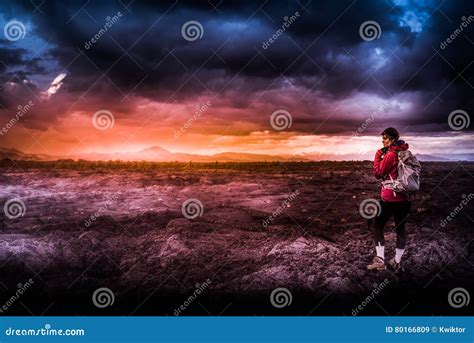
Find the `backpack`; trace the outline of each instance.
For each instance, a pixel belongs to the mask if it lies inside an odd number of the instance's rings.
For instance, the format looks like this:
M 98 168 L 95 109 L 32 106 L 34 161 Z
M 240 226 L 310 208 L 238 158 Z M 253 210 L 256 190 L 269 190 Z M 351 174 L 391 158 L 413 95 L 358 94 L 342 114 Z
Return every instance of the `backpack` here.
M 408 150 L 397 151 L 398 159 L 398 178 L 395 180 L 393 180 L 389 173 L 390 179 L 382 182 L 384 188 L 391 189 L 395 192 L 409 192 L 407 193 L 418 191 L 420 188 L 420 182 L 421 166 L 419 162 L 415 156 Z

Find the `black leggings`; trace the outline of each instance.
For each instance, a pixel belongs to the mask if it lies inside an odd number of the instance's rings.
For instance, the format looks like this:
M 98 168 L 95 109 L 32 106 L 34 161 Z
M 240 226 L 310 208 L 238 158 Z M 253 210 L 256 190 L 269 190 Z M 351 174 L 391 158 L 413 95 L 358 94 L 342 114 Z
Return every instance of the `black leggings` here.
M 396 227 L 397 240 L 396 244 L 396 248 L 401 249 L 405 249 L 406 240 L 405 221 L 409 214 L 411 205 L 411 201 L 395 202 L 388 202 L 380 200 L 381 211 L 380 215 L 375 218 L 375 242 L 377 246 L 379 243 L 383 246 L 385 244 L 384 235 L 384 229 L 387 222 L 393 214 Z

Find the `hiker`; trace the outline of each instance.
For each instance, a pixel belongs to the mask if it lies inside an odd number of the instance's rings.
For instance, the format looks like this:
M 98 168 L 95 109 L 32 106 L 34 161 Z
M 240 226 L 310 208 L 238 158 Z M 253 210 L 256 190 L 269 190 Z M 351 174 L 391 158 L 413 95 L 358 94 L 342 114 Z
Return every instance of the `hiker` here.
M 397 238 L 395 256 L 388 263 L 389 267 L 395 272 L 399 272 L 401 265 L 401 259 L 404 253 L 406 244 L 406 240 L 405 221 L 410 211 L 411 203 L 406 192 L 397 192 L 392 188 L 387 188 L 382 183 L 379 212 L 375 218 L 374 232 L 375 236 L 376 254 L 371 264 L 367 265 L 368 270 L 386 270 L 384 244 L 384 229 L 388 220 L 393 216 L 395 221 Z M 408 150 L 409 145 L 399 138 L 399 133 L 395 128 L 389 127 L 381 133 L 382 137 L 383 147 L 376 152 L 374 162 L 374 172 L 376 177 L 385 180 L 397 180 L 398 176 L 399 152 Z M 392 181 L 384 181 L 389 183 Z

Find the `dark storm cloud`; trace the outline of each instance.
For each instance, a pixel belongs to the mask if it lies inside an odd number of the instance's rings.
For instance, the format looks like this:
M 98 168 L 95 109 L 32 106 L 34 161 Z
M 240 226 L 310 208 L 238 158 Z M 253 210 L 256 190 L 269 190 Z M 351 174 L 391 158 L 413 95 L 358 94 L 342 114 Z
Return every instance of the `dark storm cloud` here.
M 79 98 L 85 92 L 97 98 L 89 101 L 87 106 L 127 95 L 141 96 L 159 100 L 186 101 L 209 91 L 223 95 L 221 101 L 232 107 L 245 108 L 264 91 L 281 90 L 288 84 L 299 91 L 294 105 L 304 109 L 307 113 L 295 118 L 295 126 L 306 132 L 305 123 L 312 122 L 307 112 L 321 113 L 329 111 L 329 101 L 339 102 L 361 92 L 387 99 L 400 93 L 411 93 L 415 103 L 409 117 L 400 118 L 401 122 L 434 131 L 447 129 L 446 117 L 454 108 L 472 109 L 472 67 L 468 52 L 472 50 L 473 23 L 447 49 L 441 50 L 438 46 L 460 26 L 462 16 L 468 17 L 473 13 L 471 1 L 448 2 L 423 0 L 369 1 L 312 1 L 302 0 L 289 2 L 231 1 L 215 2 L 216 9 L 210 2 L 176 2 L 135 1 L 124 7 L 125 2 L 96 2 L 60 1 L 46 2 L 36 9 L 30 1 L 1 4 L 4 18 L 24 18 L 32 23 L 35 35 L 50 43 L 49 60 L 67 69 L 68 77 L 61 91 Z M 204 28 L 203 38 L 192 43 L 181 37 L 181 27 L 187 20 L 198 20 Z M 382 29 L 381 38 L 368 42 L 361 40 L 358 27 L 367 20 L 376 20 Z M 123 15 L 112 28 L 87 50 L 84 45 L 105 25 L 107 15 L 113 17 L 119 10 Z M 1 48 L 0 59 L 7 65 L 22 64 L 24 53 L 21 49 Z M 286 32 L 265 50 L 262 46 L 283 24 L 285 16 L 290 16 L 297 11 L 299 16 Z M 339 132 L 352 129 L 359 119 L 329 122 L 324 126 L 327 132 Z M 115 101 L 116 106 L 128 107 L 121 112 L 133 111 L 127 101 Z M 44 72 L 38 63 L 28 71 Z M 327 99 L 322 106 L 319 97 Z M 281 99 L 275 98 L 275 106 Z

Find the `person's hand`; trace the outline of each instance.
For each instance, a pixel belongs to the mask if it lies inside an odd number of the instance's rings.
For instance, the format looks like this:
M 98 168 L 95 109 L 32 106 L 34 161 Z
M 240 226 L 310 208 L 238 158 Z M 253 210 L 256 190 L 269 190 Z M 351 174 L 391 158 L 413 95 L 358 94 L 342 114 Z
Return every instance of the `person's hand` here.
M 382 157 L 383 153 L 382 149 L 378 149 L 376 152 L 375 156 L 375 160 L 380 160 Z

